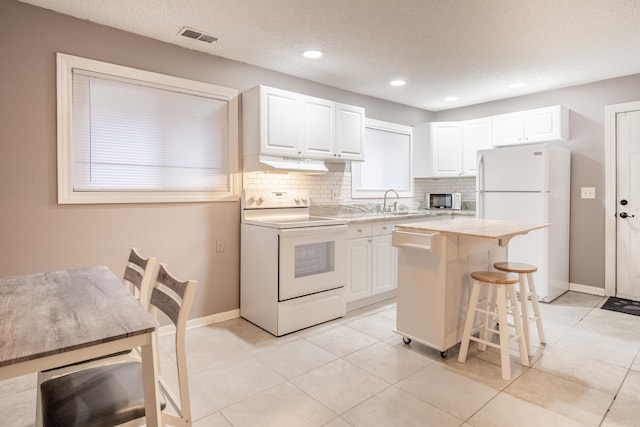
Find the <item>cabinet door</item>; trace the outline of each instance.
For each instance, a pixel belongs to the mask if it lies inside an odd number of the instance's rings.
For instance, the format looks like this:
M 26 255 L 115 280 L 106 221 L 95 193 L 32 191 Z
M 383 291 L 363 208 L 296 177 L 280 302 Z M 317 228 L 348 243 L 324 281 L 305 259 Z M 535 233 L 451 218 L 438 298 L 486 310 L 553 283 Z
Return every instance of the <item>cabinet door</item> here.
M 492 138 L 493 146 L 517 145 L 522 143 L 524 136 L 524 112 L 515 112 L 517 113 L 512 113 L 495 116 L 492 117 Z
M 544 142 L 549 141 L 562 140 L 561 130 L 562 120 L 560 106 L 548 107 L 525 111 L 524 120 L 524 127 L 525 141 L 529 143 Z
M 337 127 L 336 134 L 336 148 L 333 154 L 336 158 L 341 160 L 364 161 L 364 132 L 365 112 L 364 108 L 352 106 L 344 104 L 336 104 L 336 123 Z
M 392 235 L 385 235 L 383 236 L 374 236 L 372 239 L 372 265 L 371 292 L 373 295 L 392 290 L 396 288 L 396 276 L 395 249 L 392 245 Z
M 359 239 L 347 239 L 347 281 L 346 290 L 348 302 L 368 297 L 371 293 L 370 267 L 371 251 L 371 242 L 370 238 L 363 238 Z
M 432 176 L 437 177 L 447 177 L 460 176 L 462 173 L 462 129 L 461 122 L 439 122 L 431 124 L 431 145 L 432 167 Z
M 463 157 L 462 161 L 463 169 L 463 175 L 468 176 L 475 176 L 477 172 L 477 151 L 483 149 L 491 148 L 492 144 L 491 133 L 491 118 L 482 118 L 480 119 L 463 121 L 463 135 L 462 139 L 463 149 Z
M 306 158 L 317 158 L 324 159 L 333 157 L 335 142 L 335 133 L 336 129 L 335 124 L 335 103 L 324 99 L 302 96 L 301 101 L 304 113 L 304 121 L 301 132 L 302 134 L 301 147 L 302 156 Z
M 272 88 L 264 88 L 260 95 L 261 133 L 260 139 L 261 147 L 261 153 L 271 155 L 296 157 L 301 154 L 299 143 L 299 96 L 294 93 Z
M 420 123 L 422 124 L 415 125 L 412 130 L 412 154 L 413 176 L 415 178 L 431 178 L 430 143 L 430 123 Z

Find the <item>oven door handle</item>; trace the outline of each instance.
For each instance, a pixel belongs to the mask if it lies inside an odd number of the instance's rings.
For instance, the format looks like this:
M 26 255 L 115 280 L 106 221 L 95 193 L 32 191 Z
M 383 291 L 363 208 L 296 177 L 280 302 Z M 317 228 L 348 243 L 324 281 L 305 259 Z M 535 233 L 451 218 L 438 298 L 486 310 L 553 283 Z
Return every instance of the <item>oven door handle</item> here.
M 306 227 L 287 229 L 282 229 L 277 232 L 281 236 L 294 236 L 317 235 L 327 233 L 337 232 L 342 231 L 347 229 L 347 225 L 333 225 L 329 226 L 318 226 Z

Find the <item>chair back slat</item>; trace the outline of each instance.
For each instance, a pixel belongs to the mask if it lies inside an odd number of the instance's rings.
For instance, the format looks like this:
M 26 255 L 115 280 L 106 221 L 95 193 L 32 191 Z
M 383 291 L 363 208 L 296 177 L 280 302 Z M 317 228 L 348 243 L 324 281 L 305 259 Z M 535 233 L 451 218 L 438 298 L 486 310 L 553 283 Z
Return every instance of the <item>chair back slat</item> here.
M 192 282 L 195 286 L 195 281 L 181 281 L 177 279 L 169 273 L 164 264 L 160 264 L 157 276 L 157 282 L 152 291 L 150 303 L 161 311 L 170 318 L 175 325 L 178 325 L 180 312 L 184 304 L 184 300 L 188 287 Z M 186 312 L 190 311 L 187 308 Z
M 125 284 L 129 289 L 140 301 L 143 306 L 147 309 L 149 296 L 155 272 L 156 262 L 156 257 L 143 258 L 139 253 L 136 247 L 131 249 L 127 265 L 123 277 Z
M 139 291 L 142 282 L 143 276 L 143 274 L 138 271 L 133 269 L 131 266 L 127 266 L 124 273 L 124 280 L 129 283 L 136 287 Z
M 174 299 L 160 287 L 157 286 L 153 289 L 150 304 L 157 308 L 161 311 L 176 325 L 177 325 L 180 312 L 180 303 Z

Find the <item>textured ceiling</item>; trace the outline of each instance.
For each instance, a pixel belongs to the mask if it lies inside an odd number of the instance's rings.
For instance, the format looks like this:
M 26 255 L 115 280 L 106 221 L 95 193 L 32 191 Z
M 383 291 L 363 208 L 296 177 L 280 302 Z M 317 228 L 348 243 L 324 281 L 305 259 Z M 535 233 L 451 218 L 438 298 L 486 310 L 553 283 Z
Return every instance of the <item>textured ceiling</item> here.
M 41 7 L 207 53 L 263 67 L 354 92 L 435 111 L 632 74 L 640 73 L 640 0 L 109 0 L 19 0 Z M 216 43 L 208 44 L 178 36 L 184 25 L 209 33 L 219 38 Z M 300 53 L 309 47 L 321 50 L 326 54 L 321 59 L 307 60 Z M 397 78 L 407 79 L 407 85 L 399 88 L 390 87 L 388 81 Z M 526 82 L 523 88 L 511 89 L 506 86 L 515 81 Z M 459 101 L 445 102 L 444 97 L 458 95 Z

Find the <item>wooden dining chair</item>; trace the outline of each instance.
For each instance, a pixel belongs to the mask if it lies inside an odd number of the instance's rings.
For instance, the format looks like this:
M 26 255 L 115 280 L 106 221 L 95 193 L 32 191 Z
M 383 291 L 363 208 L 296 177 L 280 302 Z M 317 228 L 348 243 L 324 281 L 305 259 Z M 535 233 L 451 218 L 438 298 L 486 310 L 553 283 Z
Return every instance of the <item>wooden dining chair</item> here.
M 137 248 L 133 247 L 130 251 L 129 257 L 124 271 L 123 282 L 124 286 L 136 297 L 145 308 L 148 309 L 149 303 L 149 295 L 155 277 L 157 261 L 155 257 L 143 257 L 139 252 Z M 42 425 L 40 409 L 41 405 L 40 385 L 44 382 L 52 378 L 82 369 L 86 369 L 92 367 L 119 361 L 132 361 L 139 360 L 139 354 L 133 350 L 129 350 L 105 356 L 54 368 L 44 371 L 38 372 L 37 379 L 37 394 L 36 427 L 41 427 Z
M 157 261 L 155 257 L 143 257 L 135 246 L 129 252 L 129 256 L 122 280 L 123 285 L 138 299 L 145 309 L 149 309 L 149 295 L 155 277 Z M 67 374 L 81 369 L 85 369 L 119 361 L 131 361 L 138 360 L 140 355 L 134 350 L 127 350 L 105 356 L 87 360 L 69 365 L 60 366 L 44 371 L 38 372 L 36 400 L 36 427 L 42 427 L 42 415 L 40 412 L 40 385 L 44 382 L 58 376 Z
M 141 425 L 145 423 L 144 389 L 142 379 L 142 364 L 137 361 L 116 363 L 75 372 L 46 381 L 41 386 L 43 427 L 51 427 Z M 186 325 L 197 282 L 192 280 L 181 282 L 169 273 L 165 264 L 160 264 L 156 282 L 150 296 L 150 311 L 155 317 L 160 310 L 172 321 L 176 328 L 175 341 L 175 361 L 177 368 L 179 396 L 176 396 L 159 372 L 160 387 L 164 399 L 161 403 L 162 410 L 162 422 L 174 426 L 192 426 L 191 417 L 185 344 Z M 166 400 L 172 405 L 175 415 L 166 411 Z

